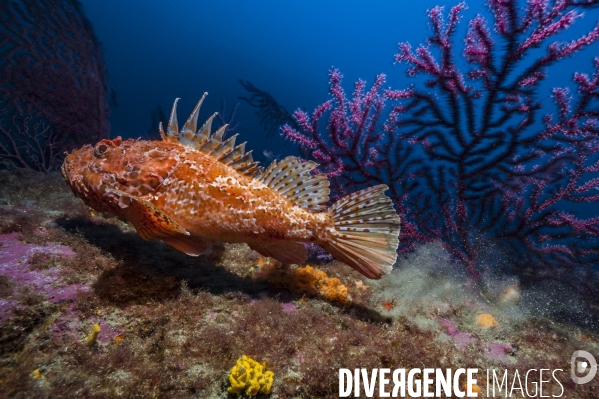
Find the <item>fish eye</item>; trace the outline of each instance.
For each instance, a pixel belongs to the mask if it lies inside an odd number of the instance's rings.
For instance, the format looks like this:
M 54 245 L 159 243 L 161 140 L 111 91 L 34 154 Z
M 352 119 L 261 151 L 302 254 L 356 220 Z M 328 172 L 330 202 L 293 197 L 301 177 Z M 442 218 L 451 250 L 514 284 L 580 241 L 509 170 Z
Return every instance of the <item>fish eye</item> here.
M 108 149 L 108 146 L 104 143 L 98 143 L 94 149 L 94 151 L 95 155 L 100 157 L 104 155 Z

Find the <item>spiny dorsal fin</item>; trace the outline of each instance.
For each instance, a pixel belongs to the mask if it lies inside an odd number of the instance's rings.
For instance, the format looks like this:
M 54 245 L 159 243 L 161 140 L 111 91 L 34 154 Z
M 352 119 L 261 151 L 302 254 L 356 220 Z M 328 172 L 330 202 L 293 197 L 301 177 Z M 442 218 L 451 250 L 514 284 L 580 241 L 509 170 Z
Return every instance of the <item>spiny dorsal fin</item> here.
M 197 125 L 199 111 L 202 103 L 208 93 L 204 93 L 184 125 L 179 132 L 176 112 L 176 108 L 179 97 L 175 101 L 170 116 L 166 134 L 165 134 L 161 123 L 159 129 L 162 139 L 166 141 L 179 143 L 181 145 L 192 148 L 205 154 L 213 157 L 219 161 L 233 168 L 239 172 L 246 175 L 253 176 L 257 170 L 258 162 L 254 162 L 252 156 L 251 151 L 245 152 L 245 142 L 235 147 L 235 141 L 237 134 L 224 141 L 223 140 L 227 125 L 222 126 L 216 132 L 212 133 L 212 121 L 218 113 L 214 113 L 198 130 Z
M 326 208 L 322 205 L 329 201 L 329 182 L 325 174 L 320 174 L 314 175 L 309 172 L 314 169 L 319 165 L 314 162 L 310 161 L 303 162 L 297 157 L 291 156 L 285 158 L 279 162 L 274 161 L 265 171 L 255 177 L 264 183 L 269 187 L 275 190 L 301 208 L 313 211 L 320 211 Z

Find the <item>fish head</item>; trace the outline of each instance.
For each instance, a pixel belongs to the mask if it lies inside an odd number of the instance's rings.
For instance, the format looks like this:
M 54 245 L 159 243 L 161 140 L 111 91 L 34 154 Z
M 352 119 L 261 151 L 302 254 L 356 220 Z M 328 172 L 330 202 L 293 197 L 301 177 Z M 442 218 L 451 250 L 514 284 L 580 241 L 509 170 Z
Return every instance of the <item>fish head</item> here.
M 119 193 L 125 193 L 140 198 L 149 197 L 167 179 L 176 168 L 179 162 L 179 158 L 171 143 L 156 141 L 138 141 L 130 139 L 124 141 L 119 137 L 111 140 L 105 139 L 99 142 L 94 146 L 87 145 L 67 155 L 62 166 L 63 176 L 75 195 L 80 198 L 89 206 L 99 212 L 111 212 L 119 215 L 119 209 L 126 208 L 128 204 L 122 203 L 122 197 Z

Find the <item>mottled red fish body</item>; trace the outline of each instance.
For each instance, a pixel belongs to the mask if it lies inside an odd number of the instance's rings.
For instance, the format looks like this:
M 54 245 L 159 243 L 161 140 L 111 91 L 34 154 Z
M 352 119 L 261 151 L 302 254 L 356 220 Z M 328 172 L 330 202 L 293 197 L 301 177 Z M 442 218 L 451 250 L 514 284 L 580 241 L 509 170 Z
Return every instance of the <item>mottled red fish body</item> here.
M 197 129 L 197 115 L 204 95 L 180 132 L 177 124 L 175 103 L 166 134 L 161 129 L 162 141 L 123 140 L 119 137 L 83 147 L 67 156 L 62 168 L 63 175 L 76 196 L 98 212 L 111 212 L 132 223 L 141 237 L 147 240 L 159 239 L 191 255 L 198 255 L 209 249 L 213 241 L 244 242 L 263 255 L 273 257 L 284 263 L 304 263 L 307 253 L 301 242 L 313 242 L 323 247 L 334 256 L 371 278 L 378 278 L 390 270 L 396 258 L 399 228 L 399 219 L 390 200 L 383 194 L 387 187 L 383 185 L 370 188 L 346 197 L 323 212 L 329 199 L 329 183 L 325 175 L 310 173 L 318 164 L 292 157 L 273 163 L 266 169 L 259 169 L 250 152 L 245 152 L 245 143 L 235 145 L 236 135 L 223 141 L 226 125 L 212 134 L 211 129 L 212 116 L 201 128 Z

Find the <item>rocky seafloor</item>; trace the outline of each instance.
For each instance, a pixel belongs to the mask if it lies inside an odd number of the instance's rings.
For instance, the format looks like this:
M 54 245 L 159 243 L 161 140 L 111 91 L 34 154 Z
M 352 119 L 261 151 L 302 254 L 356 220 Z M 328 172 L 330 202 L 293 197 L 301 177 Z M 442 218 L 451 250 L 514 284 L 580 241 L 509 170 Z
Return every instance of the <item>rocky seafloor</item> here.
M 143 242 L 128 224 L 112 216 L 95 214 L 71 194 L 58 173 L 46 175 L 17 170 L 0 172 L 0 397 L 21 398 L 112 397 L 135 398 L 234 398 L 239 396 L 228 392 L 230 370 L 243 354 L 263 363 L 275 374 L 272 392 L 257 397 L 286 398 L 335 398 L 339 396 L 339 368 L 444 368 L 477 368 L 480 397 L 487 397 L 486 370 L 508 371 L 510 376 L 533 369 L 563 369 L 558 374 L 566 398 L 599 398 L 599 376 L 585 385 L 574 384 L 570 375 L 570 357 L 575 350 L 585 350 L 599 359 L 598 298 L 586 295 L 557 280 L 523 286 L 513 277 L 494 275 L 489 268 L 483 280 L 474 281 L 449 261 L 440 245 L 428 245 L 400 260 L 398 268 L 378 282 L 370 281 L 336 261 L 311 260 L 311 268 L 278 265 L 257 255 L 245 245 L 222 245 L 209 254 L 192 258 L 160 242 Z M 560 384 L 546 383 L 544 395 L 560 395 Z M 529 380 L 529 392 L 533 393 L 534 379 Z M 511 397 L 524 397 L 518 389 Z M 101 332 L 92 334 L 96 323 Z

